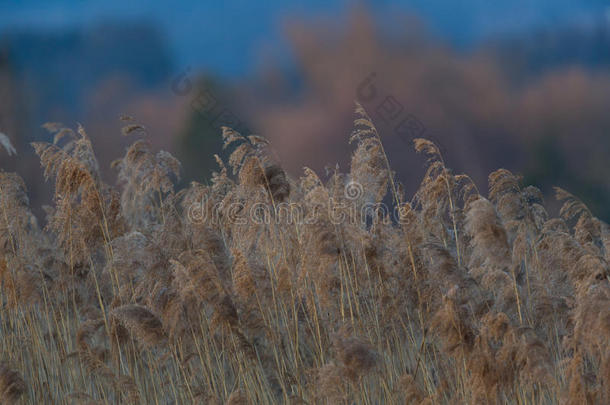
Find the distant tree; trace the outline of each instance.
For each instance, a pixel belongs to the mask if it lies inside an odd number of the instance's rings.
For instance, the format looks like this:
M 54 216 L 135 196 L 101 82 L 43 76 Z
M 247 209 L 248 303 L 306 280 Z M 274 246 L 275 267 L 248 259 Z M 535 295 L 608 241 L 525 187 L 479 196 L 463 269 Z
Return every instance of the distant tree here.
M 210 77 L 199 77 L 189 94 L 189 114 L 182 132 L 179 136 L 179 148 L 183 166 L 183 181 L 188 182 L 193 180 L 202 181 L 209 179 L 213 171 L 219 169 L 212 155 L 220 151 L 222 126 L 228 126 L 245 135 L 249 135 L 250 130 L 247 123 L 232 99 L 230 89 L 220 81 Z

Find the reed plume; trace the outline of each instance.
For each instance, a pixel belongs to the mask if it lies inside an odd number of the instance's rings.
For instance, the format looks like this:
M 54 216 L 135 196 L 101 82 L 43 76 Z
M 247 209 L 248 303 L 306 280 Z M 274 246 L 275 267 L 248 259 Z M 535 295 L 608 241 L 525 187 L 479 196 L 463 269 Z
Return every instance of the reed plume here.
M 0 363 L 0 398 L 4 404 L 15 404 L 21 396 L 25 394 L 27 389 L 26 384 L 19 372 L 11 368 L 5 363 Z

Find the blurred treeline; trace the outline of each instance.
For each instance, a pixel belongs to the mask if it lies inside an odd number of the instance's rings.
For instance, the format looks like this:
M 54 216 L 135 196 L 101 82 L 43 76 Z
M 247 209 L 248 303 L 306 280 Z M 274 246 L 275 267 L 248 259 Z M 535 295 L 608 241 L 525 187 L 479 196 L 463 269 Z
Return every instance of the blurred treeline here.
M 534 183 L 549 195 L 554 184 L 578 194 L 601 218 L 610 219 L 610 113 L 610 23 L 602 17 L 595 25 L 555 27 L 508 38 L 494 38 L 474 48 L 456 50 L 427 31 L 415 16 L 397 17 L 386 23 L 374 19 L 364 8 L 354 10 L 344 24 L 321 20 L 290 20 L 284 24 L 291 55 L 290 61 L 261 53 L 256 69 L 246 78 L 220 80 L 212 73 L 175 65 L 163 36 L 152 25 L 110 25 L 65 33 L 15 33 L 0 40 L 0 131 L 7 133 L 19 147 L 20 159 L 2 160 L 3 169 L 17 169 L 26 178 L 36 201 L 44 201 L 40 171 L 26 144 L 45 135 L 39 126 L 45 121 L 62 121 L 69 126 L 81 121 L 91 135 L 104 165 L 122 154 L 125 142 L 120 135 L 119 113 L 129 114 L 146 127 L 154 146 L 171 150 L 183 163 L 185 181 L 204 181 L 216 167 L 211 155 L 220 151 L 219 126 L 239 121 L 241 126 L 271 139 L 284 166 L 297 175 L 305 165 L 319 170 L 327 164 L 347 164 L 350 151 L 347 142 L 353 117 L 353 104 L 368 77 L 376 95 L 362 100 L 381 132 L 393 167 L 409 192 L 417 187 L 412 182 L 421 177 L 422 160 L 411 151 L 410 138 L 415 135 L 431 138 L 441 146 L 449 167 L 469 174 L 485 189 L 487 173 L 501 166 L 522 174 L 526 184 Z M 177 95 L 172 83 L 186 71 L 191 90 Z M 395 129 L 404 117 L 412 117 L 419 125 L 409 133 Z M 204 94 L 213 95 L 215 108 L 197 101 Z M 388 110 L 388 97 L 394 102 L 394 110 Z

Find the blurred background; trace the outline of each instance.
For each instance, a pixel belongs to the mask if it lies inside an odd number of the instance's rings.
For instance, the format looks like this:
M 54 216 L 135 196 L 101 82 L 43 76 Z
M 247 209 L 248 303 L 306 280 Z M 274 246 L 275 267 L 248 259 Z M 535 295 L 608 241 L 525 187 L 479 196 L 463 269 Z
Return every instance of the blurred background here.
M 596 215 L 610 220 L 610 2 L 606 0 L 536 0 L 486 1 L 479 0 L 345 1 L 184 1 L 138 0 L 72 1 L 25 0 L 0 2 L 0 131 L 8 135 L 18 150 L 18 157 L 0 154 L 0 168 L 19 172 L 26 180 L 35 207 L 49 202 L 50 193 L 29 142 L 50 139 L 41 124 L 56 121 L 74 128 L 80 122 L 91 136 L 107 182 L 115 181 L 109 162 L 121 156 L 131 140 L 121 135 L 120 114 L 132 115 L 144 127 L 155 147 L 169 150 L 183 162 L 183 182 L 207 180 L 215 166 L 212 154 L 221 150 L 220 126 L 224 125 L 270 138 L 284 167 L 298 177 L 304 165 L 323 173 L 326 164 L 348 170 L 351 147 L 347 144 L 353 120 L 354 100 L 359 99 L 377 124 L 393 167 L 410 194 L 416 189 L 423 173 L 424 159 L 413 152 L 412 137 L 426 137 L 439 143 L 449 167 L 470 174 L 484 191 L 489 173 L 502 166 L 523 175 L 525 184 L 536 184 L 550 198 L 554 184 L 569 190 L 587 202 Z

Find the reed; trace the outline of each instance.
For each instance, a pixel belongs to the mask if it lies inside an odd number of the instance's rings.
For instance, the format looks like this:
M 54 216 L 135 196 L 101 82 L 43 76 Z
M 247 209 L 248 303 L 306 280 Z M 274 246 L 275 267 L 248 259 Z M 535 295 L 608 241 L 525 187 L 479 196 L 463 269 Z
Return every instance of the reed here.
M 569 192 L 557 188 L 557 198 L 565 203 L 558 218 L 549 217 L 540 191 L 503 168 L 489 175 L 489 195 L 483 196 L 467 175 L 452 173 L 434 142 L 415 139 L 415 149 L 428 157 L 426 174 L 412 199 L 407 199 L 392 171 L 379 134 L 363 108 L 357 105 L 352 163 L 347 174 L 337 168 L 324 177 L 306 168 L 301 178 L 292 178 L 279 166 L 266 139 L 223 128 L 224 147 L 232 152 L 207 185 L 195 182 L 177 191 L 180 163 L 166 151 L 154 152 L 146 139 L 146 130 L 129 118 L 123 134 L 137 139 L 113 165 L 118 172 L 118 185 L 104 183 L 89 136 L 81 126 L 75 131 L 54 123 L 46 126 L 53 136 L 50 142 L 33 144 L 47 179 L 55 183 L 54 201 L 42 228 L 30 209 L 25 184 L 17 174 L 0 171 L 0 398 L 2 403 L 105 404 L 234 404 L 389 403 L 426 404 L 610 404 L 610 228 Z M 7 138 L 0 135 L 0 143 L 9 154 L 15 152 Z M 389 201 L 401 216 L 392 218 L 392 210 L 376 209 Z

